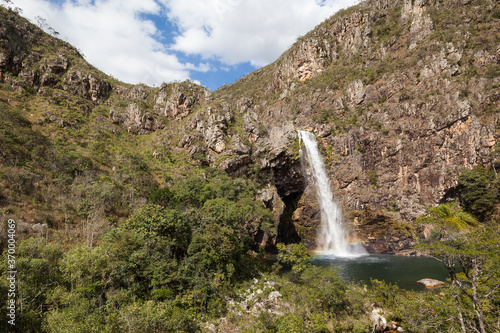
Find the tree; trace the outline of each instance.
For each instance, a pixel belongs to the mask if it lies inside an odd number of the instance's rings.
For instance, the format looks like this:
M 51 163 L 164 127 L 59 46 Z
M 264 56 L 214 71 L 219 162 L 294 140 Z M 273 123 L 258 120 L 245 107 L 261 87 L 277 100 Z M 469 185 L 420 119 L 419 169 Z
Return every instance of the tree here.
M 16 328 L 21 332 L 40 332 L 44 315 L 47 308 L 47 294 L 59 285 L 63 283 L 63 279 L 59 266 L 59 261 L 63 255 L 62 248 L 58 243 L 48 243 L 43 239 L 38 239 L 30 238 L 19 242 L 16 251 L 16 262 L 17 277 L 16 294 L 17 299 Z M 0 267 L 3 272 L 7 272 L 8 255 L 8 251 L 4 251 Z M 8 282 L 5 278 L 0 284 L 0 288 L 4 286 Z M 3 314 L 7 303 L 5 302 L 1 312 Z
M 290 269 L 290 276 L 292 280 L 298 280 L 303 272 L 310 267 L 308 260 L 310 259 L 310 255 L 306 247 L 303 243 L 295 244 L 284 245 L 283 243 L 278 243 L 277 246 L 279 253 L 277 257 L 278 263 L 287 269 Z
M 481 220 L 484 220 L 492 214 L 498 201 L 499 195 L 499 187 L 494 170 L 478 165 L 471 170 L 467 170 L 461 173 L 458 180 L 458 185 L 460 202 L 464 209 L 477 217 Z
M 499 296 L 500 288 L 500 237 L 498 227 L 488 227 L 444 241 L 438 241 L 431 243 L 427 249 L 430 254 L 443 263 L 449 273 L 456 305 L 458 318 L 463 332 L 474 331 L 484 333 L 493 330 L 493 326 L 497 326 L 496 318 L 500 315 L 500 309 L 496 306 L 492 306 L 492 301 Z

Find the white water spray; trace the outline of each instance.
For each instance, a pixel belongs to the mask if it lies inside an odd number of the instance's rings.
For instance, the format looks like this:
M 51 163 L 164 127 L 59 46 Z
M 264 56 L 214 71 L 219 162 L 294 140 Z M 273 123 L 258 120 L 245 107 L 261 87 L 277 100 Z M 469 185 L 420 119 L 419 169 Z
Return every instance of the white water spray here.
M 331 191 L 330 186 L 321 155 L 320 154 L 315 137 L 312 133 L 305 131 L 298 131 L 299 141 L 299 152 L 302 157 L 302 142 L 312 171 L 312 175 L 316 184 L 317 192 L 321 215 L 321 226 L 318 232 L 318 250 L 323 254 L 341 257 L 348 257 L 359 256 L 367 254 L 364 248 L 360 245 L 355 245 L 349 244 L 349 235 L 343 224 L 341 209 L 333 199 L 333 195 Z

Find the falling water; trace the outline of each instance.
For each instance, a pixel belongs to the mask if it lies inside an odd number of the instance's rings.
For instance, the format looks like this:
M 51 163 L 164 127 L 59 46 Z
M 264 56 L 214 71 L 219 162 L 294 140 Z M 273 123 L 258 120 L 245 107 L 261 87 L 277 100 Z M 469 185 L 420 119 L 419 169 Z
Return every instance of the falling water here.
M 305 155 L 308 159 L 316 185 L 321 215 L 321 226 L 318 232 L 318 249 L 321 253 L 341 257 L 359 256 L 367 253 L 361 245 L 355 245 L 349 244 L 349 235 L 343 224 L 341 209 L 333 199 L 333 196 L 321 156 L 317 146 L 317 141 L 312 133 L 305 131 L 298 131 L 300 152 L 302 157 L 302 141 L 305 148 Z

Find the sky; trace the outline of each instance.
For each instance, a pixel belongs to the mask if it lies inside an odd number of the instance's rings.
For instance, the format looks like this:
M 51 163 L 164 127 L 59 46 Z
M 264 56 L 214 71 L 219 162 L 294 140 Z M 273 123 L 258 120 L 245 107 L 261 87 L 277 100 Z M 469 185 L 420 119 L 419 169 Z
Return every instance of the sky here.
M 14 7 L 22 8 L 22 15 L 37 25 L 42 19 L 54 31 L 59 32 L 58 37 L 67 41 L 79 49 L 87 61 L 105 73 L 127 83 L 144 83 L 151 86 L 158 86 L 164 82 L 191 80 L 204 86 L 213 91 L 225 84 L 230 84 L 253 71 L 274 61 L 300 37 L 339 10 L 356 4 L 360 0 L 12 0 Z

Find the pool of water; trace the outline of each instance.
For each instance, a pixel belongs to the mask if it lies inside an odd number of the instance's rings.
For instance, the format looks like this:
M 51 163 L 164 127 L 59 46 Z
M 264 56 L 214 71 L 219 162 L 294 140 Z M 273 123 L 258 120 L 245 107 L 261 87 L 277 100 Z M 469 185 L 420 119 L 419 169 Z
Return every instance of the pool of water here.
M 331 265 L 339 270 L 340 277 L 349 282 L 357 282 L 370 284 L 370 279 L 375 279 L 383 281 L 387 283 L 396 284 L 400 287 L 407 290 L 417 290 L 422 291 L 428 289 L 416 282 L 423 278 L 431 278 L 446 282 L 448 277 L 448 273 L 443 264 L 435 259 L 427 257 L 412 257 L 389 255 L 369 255 L 357 257 L 345 258 L 336 257 L 328 255 L 317 255 L 312 257 L 311 261 L 313 264 L 326 267 Z

